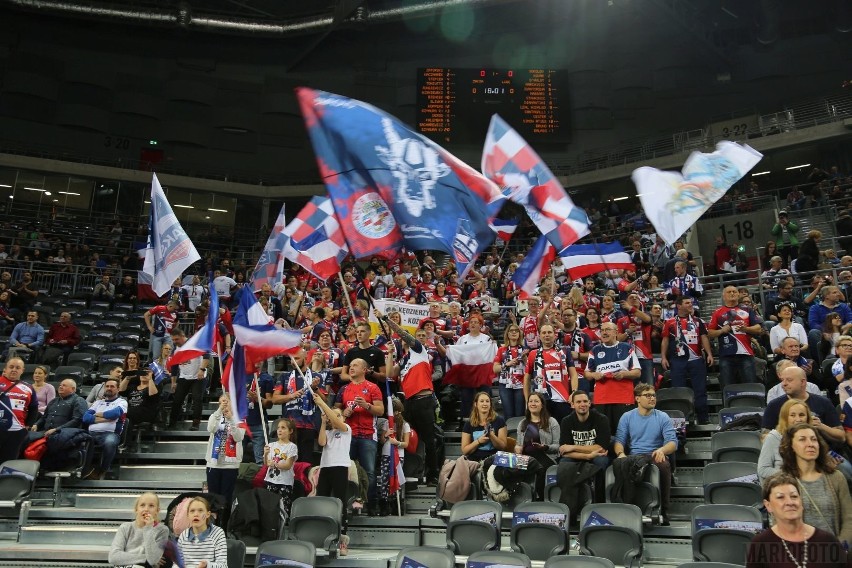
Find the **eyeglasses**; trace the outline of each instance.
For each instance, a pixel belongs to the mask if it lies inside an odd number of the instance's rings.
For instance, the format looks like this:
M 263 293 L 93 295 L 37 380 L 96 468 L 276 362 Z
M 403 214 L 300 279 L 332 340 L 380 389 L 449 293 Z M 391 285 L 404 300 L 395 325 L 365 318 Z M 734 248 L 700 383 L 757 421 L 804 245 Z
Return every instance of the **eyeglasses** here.
M 837 348 L 852 348 L 852 344 L 847 343 L 845 344 L 838 344 Z
M 656 399 L 657 397 L 657 395 L 656 394 L 647 393 L 645 394 L 639 395 L 647 399 Z

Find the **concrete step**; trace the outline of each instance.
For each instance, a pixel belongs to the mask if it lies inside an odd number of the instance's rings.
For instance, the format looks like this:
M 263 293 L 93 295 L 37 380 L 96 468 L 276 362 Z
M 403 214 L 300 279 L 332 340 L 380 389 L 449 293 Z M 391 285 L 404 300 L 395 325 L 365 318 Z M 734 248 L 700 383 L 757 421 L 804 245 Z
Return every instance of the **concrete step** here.
M 83 492 L 76 495 L 75 504 L 77 509 L 113 509 L 125 511 L 132 511 L 136 500 L 140 493 L 132 492 Z M 173 499 L 177 497 L 178 493 L 157 493 L 160 501 L 161 510 L 165 511 L 166 507 Z
M 71 524 L 67 523 L 57 524 L 40 524 L 21 527 L 19 543 L 24 544 L 59 545 L 65 546 L 70 545 L 111 545 L 116 530 L 120 522 L 107 523 L 93 525 L 85 524 Z
M 196 482 L 200 487 L 200 483 L 206 480 L 206 474 L 205 467 L 200 465 L 122 465 L 119 470 L 119 481 L 170 481 L 184 483 Z

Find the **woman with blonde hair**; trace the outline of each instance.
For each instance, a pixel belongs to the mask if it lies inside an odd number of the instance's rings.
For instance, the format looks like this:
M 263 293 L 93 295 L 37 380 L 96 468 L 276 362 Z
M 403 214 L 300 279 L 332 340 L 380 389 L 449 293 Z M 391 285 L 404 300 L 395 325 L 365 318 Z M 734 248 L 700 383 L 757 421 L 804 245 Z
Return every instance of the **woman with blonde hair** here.
M 778 425 L 765 436 L 759 457 L 757 471 L 759 479 L 762 483 L 771 476 L 780 472 L 783 462 L 780 453 L 780 447 L 783 436 L 790 427 L 799 424 L 811 424 L 811 410 L 804 401 L 797 399 L 789 399 L 782 406 L 779 412 Z
M 523 346 L 521 339 L 521 329 L 517 324 L 513 323 L 506 327 L 504 334 L 504 343 L 499 348 L 493 364 L 493 370 L 497 377 L 499 385 L 499 393 L 502 405 L 504 419 L 524 415 L 523 379 L 527 351 Z
M 159 521 L 160 504 L 158 496 L 151 492 L 145 492 L 137 497 L 134 507 L 135 519 L 120 525 L 112 542 L 108 556 L 108 562 L 112 565 L 122 565 L 143 566 L 149 568 L 157 566 L 161 559 L 169 536 L 168 525 Z

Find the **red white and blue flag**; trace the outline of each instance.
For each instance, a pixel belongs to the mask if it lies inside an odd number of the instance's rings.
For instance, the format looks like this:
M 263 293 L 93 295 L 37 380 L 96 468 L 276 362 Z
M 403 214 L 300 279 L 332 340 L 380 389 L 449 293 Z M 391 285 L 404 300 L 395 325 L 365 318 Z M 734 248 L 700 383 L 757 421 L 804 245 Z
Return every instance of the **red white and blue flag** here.
M 388 494 L 393 495 L 399 491 L 405 479 L 405 475 L 402 466 L 398 445 L 390 444 L 390 468 L 388 483 L 389 483 Z M 390 381 L 386 381 L 385 385 L 387 398 L 386 402 L 388 415 L 388 430 L 389 436 L 396 437 L 396 431 L 393 404 L 393 398 L 390 389 Z
M 585 211 L 575 205 L 558 180 L 523 138 L 497 115 L 493 115 L 484 145 L 482 161 L 482 172 L 500 186 L 508 199 L 523 206 L 534 223 L 553 245 L 557 251 L 561 251 L 589 233 L 589 222 Z
M 414 131 L 390 115 L 364 102 L 317 90 L 298 88 L 297 94 L 320 169 L 351 252 L 357 259 L 374 256 L 395 257 L 403 245 L 410 250 L 441 250 L 453 256 L 461 274 L 494 239 L 494 233 L 489 227 L 491 204 L 504 200 L 499 187 L 466 164 L 430 140 Z
M 521 289 L 520 299 L 525 299 L 532 295 L 542 279 L 546 277 L 556 256 L 556 252 L 553 246 L 544 235 L 540 235 L 533 247 L 515 271 L 511 280 Z
M 158 297 L 169 291 L 175 279 L 181 276 L 186 269 L 201 258 L 199 254 L 177 219 L 155 174 L 152 183 L 148 241 L 146 247 L 143 271 L 152 278 L 152 289 Z
M 283 204 L 274 226 L 257 263 L 251 278 L 252 285 L 255 292 L 259 292 L 264 284 L 273 286 L 283 280 L 284 252 L 288 239 L 284 232 L 286 226 L 285 217 L 285 207 Z
M 302 334 L 298 331 L 280 328 L 275 326 L 266 312 L 257 300 L 251 290 L 246 287 L 240 291 L 240 302 L 233 320 L 233 327 L 237 346 L 241 346 L 245 361 L 245 369 L 252 370 L 257 363 L 278 355 L 291 354 L 297 352 L 301 345 Z
M 518 226 L 519 221 L 515 219 L 504 220 L 504 219 L 495 218 L 490 224 L 491 228 L 496 234 L 497 238 L 507 243 L 512 237 Z
M 210 295 L 210 304 L 207 319 L 204 325 L 180 347 L 176 349 L 168 361 L 168 367 L 180 364 L 200 356 L 204 356 L 214 350 L 219 316 L 219 304 L 218 295 L 214 293 Z
M 579 279 L 602 271 L 618 269 L 635 270 L 635 266 L 632 262 L 629 255 L 618 242 L 602 243 L 574 245 L 559 253 L 560 258 L 571 280 Z
M 344 236 L 330 199 L 326 197 L 314 197 L 286 228 L 284 232 L 288 240 L 283 253 L 288 259 L 304 268 L 321 280 L 327 280 L 340 271 L 340 264 L 349 252 Z
M 243 346 L 236 342 L 232 348 L 231 355 L 227 360 L 223 373 L 222 387 L 229 395 L 233 415 L 238 418 L 238 421 L 245 421 L 248 411 L 248 406 L 246 386 L 250 374 L 246 369 L 245 355 Z

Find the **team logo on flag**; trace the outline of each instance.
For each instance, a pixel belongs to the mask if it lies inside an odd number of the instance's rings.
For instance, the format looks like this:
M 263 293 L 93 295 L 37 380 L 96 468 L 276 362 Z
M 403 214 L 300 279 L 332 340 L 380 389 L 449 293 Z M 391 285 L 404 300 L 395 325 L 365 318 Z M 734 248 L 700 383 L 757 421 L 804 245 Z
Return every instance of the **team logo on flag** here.
M 362 235 L 371 239 L 385 238 L 396 227 L 396 223 L 387 205 L 380 195 L 374 192 L 369 192 L 358 197 L 352 207 L 352 221 L 357 231 Z
M 165 263 L 169 264 L 188 257 L 191 250 L 195 250 L 190 241 L 185 240 L 175 245 L 167 254 L 165 257 Z M 181 231 L 178 238 L 186 238 L 186 234 Z
M 456 261 L 462 263 L 468 263 L 472 262 L 476 255 L 478 248 L 478 242 L 474 234 L 470 229 L 470 222 L 465 219 L 459 219 L 456 234 L 453 241 L 453 250 Z

